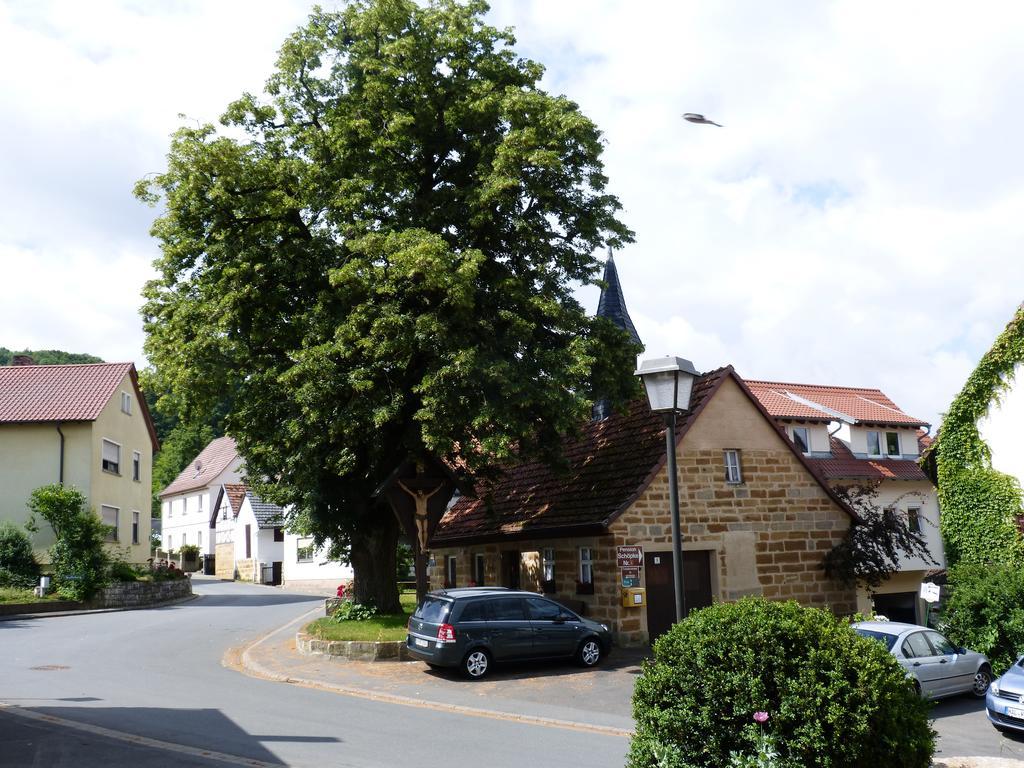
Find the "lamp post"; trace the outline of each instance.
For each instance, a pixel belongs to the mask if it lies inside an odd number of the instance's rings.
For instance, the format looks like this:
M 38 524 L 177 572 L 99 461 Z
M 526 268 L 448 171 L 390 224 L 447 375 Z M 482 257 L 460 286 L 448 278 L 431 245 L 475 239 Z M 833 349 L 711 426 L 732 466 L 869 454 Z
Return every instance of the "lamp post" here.
M 643 360 L 635 374 L 643 380 L 652 412 L 662 415 L 665 421 L 667 468 L 669 479 L 673 561 L 673 579 L 675 594 L 676 621 L 681 621 L 685 614 L 683 585 L 682 547 L 677 478 L 675 426 L 678 413 L 689 409 L 693 383 L 698 374 L 691 361 L 676 357 L 666 357 Z

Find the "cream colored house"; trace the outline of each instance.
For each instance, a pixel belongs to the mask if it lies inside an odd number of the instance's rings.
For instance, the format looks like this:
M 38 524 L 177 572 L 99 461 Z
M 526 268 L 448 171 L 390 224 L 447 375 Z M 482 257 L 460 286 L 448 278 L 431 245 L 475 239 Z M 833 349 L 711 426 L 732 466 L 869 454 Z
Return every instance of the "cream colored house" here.
M 109 538 L 111 548 L 123 553 L 129 562 L 144 563 L 150 554 L 150 502 L 153 453 L 160 447 L 132 362 L 70 365 L 17 365 L 0 367 L 0 495 L 0 518 L 22 526 L 29 517 L 27 503 L 33 489 L 58 482 L 81 489 L 93 509 L 114 529 Z M 44 522 L 32 540 L 41 561 L 54 540 L 52 531 Z
M 877 486 L 876 507 L 893 509 L 904 516 L 911 528 L 921 532 L 934 562 L 903 556 L 896 572 L 872 594 L 863 588 L 858 591 L 858 611 L 867 613 L 873 610 L 893 620 L 924 624 L 926 617 L 926 605 L 919 596 L 921 582 L 928 579 L 930 571 L 946 567 L 939 525 L 939 509 L 936 490 L 918 464 L 927 423 L 904 412 L 879 389 L 814 385 L 748 380 L 747 384 L 814 469 L 832 486 L 866 483 Z

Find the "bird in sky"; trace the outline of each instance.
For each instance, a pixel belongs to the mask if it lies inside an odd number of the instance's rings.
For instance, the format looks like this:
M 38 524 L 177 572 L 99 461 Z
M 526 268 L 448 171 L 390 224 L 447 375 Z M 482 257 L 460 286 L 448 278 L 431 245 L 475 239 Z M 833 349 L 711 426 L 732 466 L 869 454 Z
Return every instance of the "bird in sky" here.
M 713 125 L 719 127 L 723 127 L 723 126 L 704 117 L 704 115 L 696 113 L 684 113 L 682 118 L 692 123 Z

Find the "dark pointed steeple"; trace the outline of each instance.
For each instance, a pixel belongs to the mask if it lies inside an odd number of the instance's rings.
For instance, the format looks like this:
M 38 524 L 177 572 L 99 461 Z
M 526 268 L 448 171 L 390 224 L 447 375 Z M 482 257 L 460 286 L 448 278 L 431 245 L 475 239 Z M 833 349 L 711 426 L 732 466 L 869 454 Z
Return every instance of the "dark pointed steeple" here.
M 596 316 L 608 318 L 619 327 L 627 331 L 635 343 L 642 344 L 627 310 L 614 261 L 610 247 L 602 279 L 605 284 L 601 292 Z
M 629 315 L 614 262 L 611 248 L 609 247 L 602 280 L 604 285 L 601 291 L 598 308 L 596 315 L 610 320 L 628 333 L 632 341 L 642 345 L 641 341 Z M 602 398 L 595 403 L 592 410 L 592 417 L 594 421 L 604 419 L 611 415 L 612 411 L 610 402 Z

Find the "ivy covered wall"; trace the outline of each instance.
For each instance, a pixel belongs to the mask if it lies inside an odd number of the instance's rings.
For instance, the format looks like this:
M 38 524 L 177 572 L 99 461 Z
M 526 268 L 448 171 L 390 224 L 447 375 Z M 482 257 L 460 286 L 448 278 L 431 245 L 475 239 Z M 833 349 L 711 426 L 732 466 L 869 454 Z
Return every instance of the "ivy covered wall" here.
M 941 511 L 941 526 L 949 566 L 961 562 L 998 562 L 1024 565 L 1024 540 L 1018 528 L 1018 518 L 1022 513 L 1022 492 L 1018 479 L 992 468 L 990 449 L 980 435 L 978 424 L 1011 385 L 1017 368 L 1024 360 L 1024 305 L 1021 305 L 1011 321 L 979 363 L 951 405 L 944 419 L 930 458 L 935 462 Z

